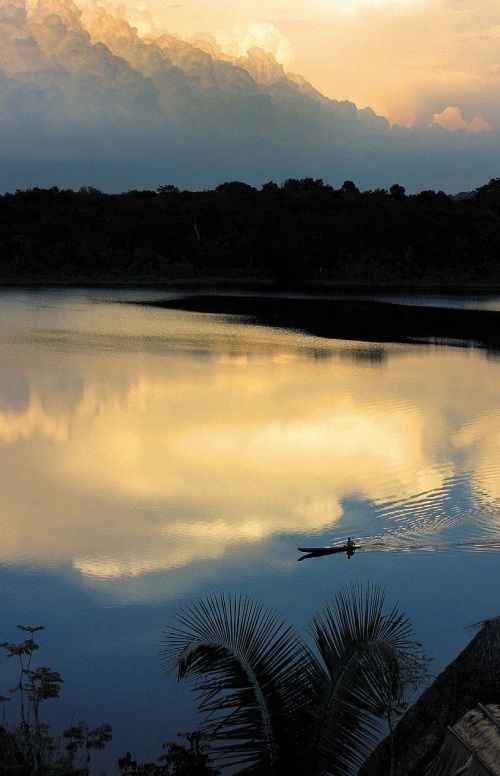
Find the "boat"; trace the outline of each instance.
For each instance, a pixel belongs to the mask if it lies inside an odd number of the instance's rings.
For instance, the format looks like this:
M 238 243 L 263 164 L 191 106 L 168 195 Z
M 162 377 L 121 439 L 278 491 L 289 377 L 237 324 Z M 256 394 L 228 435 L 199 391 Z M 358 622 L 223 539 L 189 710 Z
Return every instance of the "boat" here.
M 296 549 L 301 552 L 315 554 L 334 554 L 342 552 L 354 552 L 360 548 L 356 545 L 349 551 L 347 545 L 341 545 L 343 546 L 329 547 L 300 547 Z
M 346 553 L 348 558 L 351 558 L 356 550 L 360 548 L 356 545 L 350 548 L 346 545 L 331 547 L 298 547 L 299 552 L 306 553 L 297 559 L 300 561 L 305 559 L 322 557 L 342 553 Z

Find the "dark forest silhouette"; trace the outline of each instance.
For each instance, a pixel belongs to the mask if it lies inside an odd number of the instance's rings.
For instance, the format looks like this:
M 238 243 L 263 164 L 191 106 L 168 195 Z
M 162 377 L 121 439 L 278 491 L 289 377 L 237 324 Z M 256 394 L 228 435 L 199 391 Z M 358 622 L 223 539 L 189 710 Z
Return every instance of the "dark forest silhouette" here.
M 207 192 L 182 191 L 170 184 L 157 189 L 108 195 L 88 185 L 77 191 L 37 188 L 0 195 L 0 283 L 44 282 L 151 283 L 196 279 L 268 280 L 288 284 L 311 282 L 348 282 L 476 284 L 500 282 L 500 177 L 471 192 L 453 196 L 429 190 L 408 196 L 401 185 L 361 192 L 351 180 L 336 189 L 317 178 L 288 179 L 281 185 L 269 181 L 259 189 L 239 181 L 226 182 Z

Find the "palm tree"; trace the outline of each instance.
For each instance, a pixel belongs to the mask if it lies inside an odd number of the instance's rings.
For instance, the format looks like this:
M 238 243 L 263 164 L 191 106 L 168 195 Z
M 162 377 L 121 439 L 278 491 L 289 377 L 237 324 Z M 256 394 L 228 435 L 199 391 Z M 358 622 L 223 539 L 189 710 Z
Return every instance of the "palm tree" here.
M 177 615 L 177 625 L 165 632 L 161 653 L 165 670 L 191 682 L 204 720 L 203 733 L 210 739 L 221 766 L 240 766 L 239 774 L 320 776 L 346 776 L 358 767 L 374 742 L 375 734 L 386 711 L 382 698 L 386 700 L 389 670 L 393 677 L 395 663 L 407 671 L 413 664 L 421 671 L 426 661 L 420 644 L 414 640 L 412 628 L 406 616 L 395 607 L 387 614 L 382 613 L 386 593 L 377 586 L 368 584 L 365 588 L 353 585 L 340 589 L 332 601 L 313 617 L 309 629 L 316 648 L 312 649 L 293 627 L 272 610 L 251 599 L 233 596 L 210 596 L 186 607 Z

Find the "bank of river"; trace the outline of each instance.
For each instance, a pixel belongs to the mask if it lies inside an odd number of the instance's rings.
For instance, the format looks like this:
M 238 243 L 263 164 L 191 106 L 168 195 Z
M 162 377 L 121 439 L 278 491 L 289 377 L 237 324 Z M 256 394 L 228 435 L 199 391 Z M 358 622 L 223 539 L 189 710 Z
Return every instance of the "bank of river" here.
M 422 304 L 408 298 L 386 301 L 366 296 L 320 296 L 292 294 L 239 294 L 214 292 L 193 294 L 172 299 L 155 299 L 147 303 L 160 307 L 198 312 L 240 316 L 259 324 L 303 331 L 316 336 L 347 340 L 359 340 L 367 342 L 407 342 L 440 341 L 449 344 L 470 344 L 494 350 L 500 347 L 500 328 L 498 324 L 498 310 L 469 308 L 457 305 L 435 303 L 427 297 Z

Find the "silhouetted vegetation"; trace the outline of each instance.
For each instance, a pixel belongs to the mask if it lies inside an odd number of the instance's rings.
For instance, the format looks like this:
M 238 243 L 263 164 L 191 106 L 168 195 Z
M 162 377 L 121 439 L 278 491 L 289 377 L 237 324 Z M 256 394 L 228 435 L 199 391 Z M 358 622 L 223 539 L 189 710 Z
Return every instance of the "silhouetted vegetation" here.
M 59 698 L 63 679 L 58 672 L 47 666 L 33 666 L 34 656 L 41 647 L 33 636 L 44 630 L 44 626 L 30 626 L 18 625 L 18 629 L 27 637 L 18 642 L 2 642 L 0 646 L 14 662 L 14 686 L 5 694 L 0 694 L 1 711 L 0 736 L 0 776 L 90 776 L 92 752 L 103 749 L 112 739 L 112 726 L 104 723 L 92 729 L 85 721 L 72 722 L 69 727 L 56 735 L 41 718 L 41 703 Z M 219 776 L 220 771 L 212 765 L 209 743 L 203 733 L 196 731 L 178 734 L 186 743 L 171 741 L 163 744 L 163 752 L 155 762 L 138 763 L 128 751 L 117 763 L 121 776 Z M 17 696 L 18 704 L 10 703 Z
M 397 182 L 388 189 L 360 192 L 353 181 L 346 181 L 338 190 L 318 179 L 288 179 L 281 185 L 268 181 L 259 190 L 240 181 L 223 182 L 212 191 L 190 192 L 165 183 L 155 191 L 133 191 L 108 195 L 88 185 L 77 191 L 37 188 L 0 195 L 0 283 L 42 282 L 155 283 L 196 278 L 210 280 L 218 278 L 269 280 L 288 284 L 308 282 L 390 282 L 402 284 L 437 283 L 483 283 L 500 281 L 500 178 L 495 178 L 475 191 L 451 197 L 442 192 L 425 191 L 409 196 Z
M 383 613 L 385 594 L 377 585 L 341 587 L 332 601 L 313 617 L 308 629 L 314 644 L 313 650 L 294 628 L 273 611 L 250 599 L 239 597 L 212 596 L 193 603 L 180 613 L 175 627 L 169 627 L 165 634 L 163 655 L 166 669 L 191 682 L 204 720 L 202 730 L 211 743 L 219 765 L 240 766 L 234 773 L 264 776 L 345 776 L 356 772 L 373 745 L 380 720 L 388 722 L 391 733 L 394 720 L 405 710 L 411 696 L 428 678 L 428 662 L 406 616 L 395 607 L 388 614 Z
M 49 726 L 41 719 L 41 704 L 59 697 L 63 680 L 60 673 L 46 666 L 33 667 L 33 659 L 40 646 L 34 638 L 35 634 L 43 630 L 44 626 L 17 626 L 27 637 L 18 643 L 4 642 L 0 645 L 6 652 L 8 658 L 13 658 L 16 666 L 16 683 L 9 693 L 18 697 L 18 713 L 15 721 L 8 724 L 5 704 L 12 699 L 7 695 L 1 695 L 2 709 L 2 723 L 0 727 L 0 774 L 7 776 L 48 776 L 52 774 L 86 776 L 90 775 L 91 751 L 103 749 L 113 736 L 110 724 L 103 724 L 93 729 L 84 721 L 74 723 L 60 735 L 52 735 Z
M 212 759 L 210 755 L 210 745 L 203 733 L 197 731 L 189 733 L 178 734 L 178 737 L 186 739 L 187 744 L 172 741 L 163 745 L 165 752 L 157 758 L 156 763 L 139 763 L 133 759 L 129 752 L 122 758 L 118 759 L 118 764 L 121 776 L 220 776 L 220 771 L 212 765 Z

